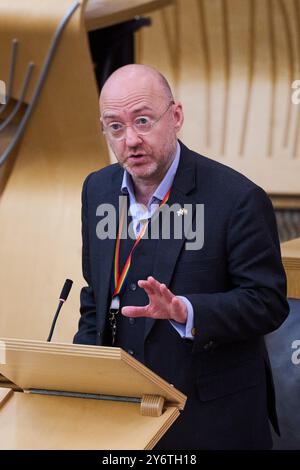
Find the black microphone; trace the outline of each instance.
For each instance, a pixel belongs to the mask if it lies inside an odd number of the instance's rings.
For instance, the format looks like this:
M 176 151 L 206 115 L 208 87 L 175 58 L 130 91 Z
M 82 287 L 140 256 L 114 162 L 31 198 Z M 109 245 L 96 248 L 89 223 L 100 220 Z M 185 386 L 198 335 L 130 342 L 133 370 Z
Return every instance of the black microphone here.
M 69 279 L 66 279 L 65 283 L 61 292 L 59 300 L 59 304 L 52 323 L 49 335 L 47 339 L 47 343 L 51 341 L 54 330 L 58 316 L 62 306 L 67 299 L 70 291 L 72 287 L 73 281 Z

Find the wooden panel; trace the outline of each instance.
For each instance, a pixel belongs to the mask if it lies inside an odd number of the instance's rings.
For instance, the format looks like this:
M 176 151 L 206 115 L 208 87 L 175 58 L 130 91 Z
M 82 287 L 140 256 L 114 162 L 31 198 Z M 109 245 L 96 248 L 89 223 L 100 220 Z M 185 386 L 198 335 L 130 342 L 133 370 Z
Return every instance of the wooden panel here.
M 79 291 L 84 283 L 81 274 L 81 262 L 80 197 L 82 182 L 87 174 L 109 163 L 108 152 L 99 127 L 98 94 L 81 9 L 78 8 L 63 33 L 39 99 L 22 138 L 13 170 L 1 198 L 0 211 L 0 283 L 1 287 L 0 304 L 0 329 L 2 335 L 14 337 L 43 339 L 47 337 L 63 282 L 68 276 L 74 280 L 74 286 L 69 299 L 59 320 L 54 337 L 59 340 L 71 341 L 76 330 L 79 316 Z M 32 82 L 24 100 L 30 103 L 48 50 L 57 27 L 74 0 L 52 0 L 48 2 L 15 0 L 0 2 L 0 40 L 1 46 L 0 63 L 1 79 L 8 81 L 11 41 L 18 37 L 19 43 L 13 97 L 18 98 L 22 81 L 29 61 L 33 61 L 35 65 Z
M 183 102 L 185 113 L 185 123 L 181 136 L 184 142 L 197 151 L 237 169 L 265 188 L 269 193 L 284 194 L 300 194 L 300 105 L 291 104 L 292 82 L 300 77 L 300 0 L 176 0 L 175 5 L 153 14 L 153 26 L 137 33 L 138 61 L 158 68 L 169 78 L 177 97 Z
M 175 0 L 95 0 L 88 0 L 85 11 L 85 22 L 87 30 L 92 30 L 113 25 L 133 18 L 136 16 L 145 14 L 149 12 L 163 7 L 172 3 Z
M 126 396 L 136 397 L 140 398 L 144 395 L 158 395 L 175 404 L 182 410 L 186 399 L 184 395 L 139 362 L 119 348 L 115 348 L 60 344 L 17 340 L 1 338 L 0 345 L 0 353 L 4 351 L 5 358 L 0 365 L 0 372 L 23 389 L 29 389 L 34 388 L 41 389 Z
M 186 397 L 171 385 L 119 348 L 113 348 L 7 339 L 1 338 L 0 343 L 0 372 L 23 388 L 25 393 L 0 388 L 0 449 L 151 449 L 169 428 L 179 415 L 179 410 L 184 408 Z M 165 398 L 165 406 L 160 416 L 142 416 L 140 403 L 132 403 L 113 400 L 101 400 L 81 397 L 53 396 L 47 394 L 32 394 L 32 389 L 96 394 L 117 397 L 128 397 L 140 399 L 146 395 L 153 395 Z
M 0 197 L 4 189 L 7 181 L 12 170 L 14 161 L 16 154 L 16 152 L 14 152 L 9 160 L 1 166 L 0 167 Z M 0 155 L 3 152 L 11 140 L 12 137 L 16 131 L 16 126 L 13 122 L 13 124 L 8 126 L 3 132 L 2 130 L 2 134 L 0 138 Z
M 272 203 L 274 208 L 277 209 L 283 209 L 287 210 L 296 209 L 300 210 L 300 197 L 298 196 L 288 196 L 284 195 L 280 196 L 276 195 L 272 195 L 271 198 Z
M 3 405 L 4 407 L 4 405 L 8 399 L 12 396 L 13 392 L 11 389 L 4 388 L 0 388 L 0 410 Z
M 294 265 L 296 268 L 296 266 L 300 268 L 300 238 L 296 238 L 298 239 L 291 240 L 282 244 L 281 246 L 282 256 L 285 266 L 290 266 Z
M 139 406 L 135 404 L 97 401 L 97 400 L 31 395 L 18 392 L 14 392 L 14 394 L 1 409 L 0 416 L 0 449 L 16 450 L 23 449 L 53 449 L 57 450 L 70 449 L 74 450 L 85 449 L 151 449 L 176 419 L 179 413 L 177 409 L 170 407 L 160 417 L 154 418 L 142 416 L 139 411 Z
M 288 288 L 288 297 L 300 299 L 300 238 L 286 242 L 281 245 L 282 257 L 287 276 Z

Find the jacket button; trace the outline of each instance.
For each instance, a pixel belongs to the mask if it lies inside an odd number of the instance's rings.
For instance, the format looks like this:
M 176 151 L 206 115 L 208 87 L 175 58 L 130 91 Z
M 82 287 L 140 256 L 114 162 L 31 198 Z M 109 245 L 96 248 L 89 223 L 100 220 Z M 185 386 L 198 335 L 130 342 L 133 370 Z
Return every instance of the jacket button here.
M 137 284 L 135 283 L 131 283 L 129 287 L 131 291 L 136 291 L 137 287 Z
M 127 350 L 128 354 L 129 354 L 133 356 L 134 355 L 134 351 L 131 349 L 129 349 Z
M 129 323 L 130 325 L 134 325 L 135 323 L 135 319 L 131 317 L 129 319 Z
M 208 343 L 203 346 L 203 348 L 206 352 L 207 351 L 209 350 L 213 347 L 214 343 L 211 339 Z

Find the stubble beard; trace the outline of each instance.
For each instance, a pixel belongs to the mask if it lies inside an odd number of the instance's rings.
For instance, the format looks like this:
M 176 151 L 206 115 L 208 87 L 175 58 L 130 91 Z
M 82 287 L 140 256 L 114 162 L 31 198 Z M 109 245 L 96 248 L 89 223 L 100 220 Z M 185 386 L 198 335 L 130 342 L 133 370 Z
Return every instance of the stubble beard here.
M 134 178 L 141 179 L 152 179 L 162 180 L 167 171 L 171 164 L 175 155 L 176 149 L 176 144 L 177 140 L 173 138 L 169 137 L 161 150 L 159 155 L 147 165 L 146 164 L 142 175 L 138 170 L 136 173 L 134 166 L 131 167 L 126 158 L 125 162 L 122 165 L 123 168 L 127 170 L 130 175 Z

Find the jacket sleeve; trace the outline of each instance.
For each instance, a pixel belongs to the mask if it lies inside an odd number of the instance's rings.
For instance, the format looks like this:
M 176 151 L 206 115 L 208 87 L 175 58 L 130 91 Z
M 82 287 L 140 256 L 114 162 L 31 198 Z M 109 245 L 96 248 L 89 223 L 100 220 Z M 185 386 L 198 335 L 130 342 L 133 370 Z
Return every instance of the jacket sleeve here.
M 286 297 L 286 277 L 282 264 L 276 222 L 272 205 L 269 199 L 263 190 L 256 186 L 251 186 L 236 203 L 229 220 L 226 239 L 227 243 L 227 266 L 230 283 L 230 290 L 222 292 L 185 295 L 192 303 L 194 310 L 194 323 L 196 332 L 194 346 L 194 351 L 202 350 L 209 344 L 215 347 L 221 343 L 246 340 L 266 334 L 278 328 L 288 315 L 289 309 Z
M 83 344 L 96 345 L 96 304 L 93 289 L 91 283 L 89 251 L 89 237 L 88 220 L 87 197 L 87 188 L 90 175 L 89 175 L 84 182 L 82 192 L 82 209 L 81 213 L 82 227 L 82 266 L 83 276 L 88 285 L 82 288 L 80 296 L 80 317 L 78 330 L 74 337 L 73 342 L 77 344 Z

